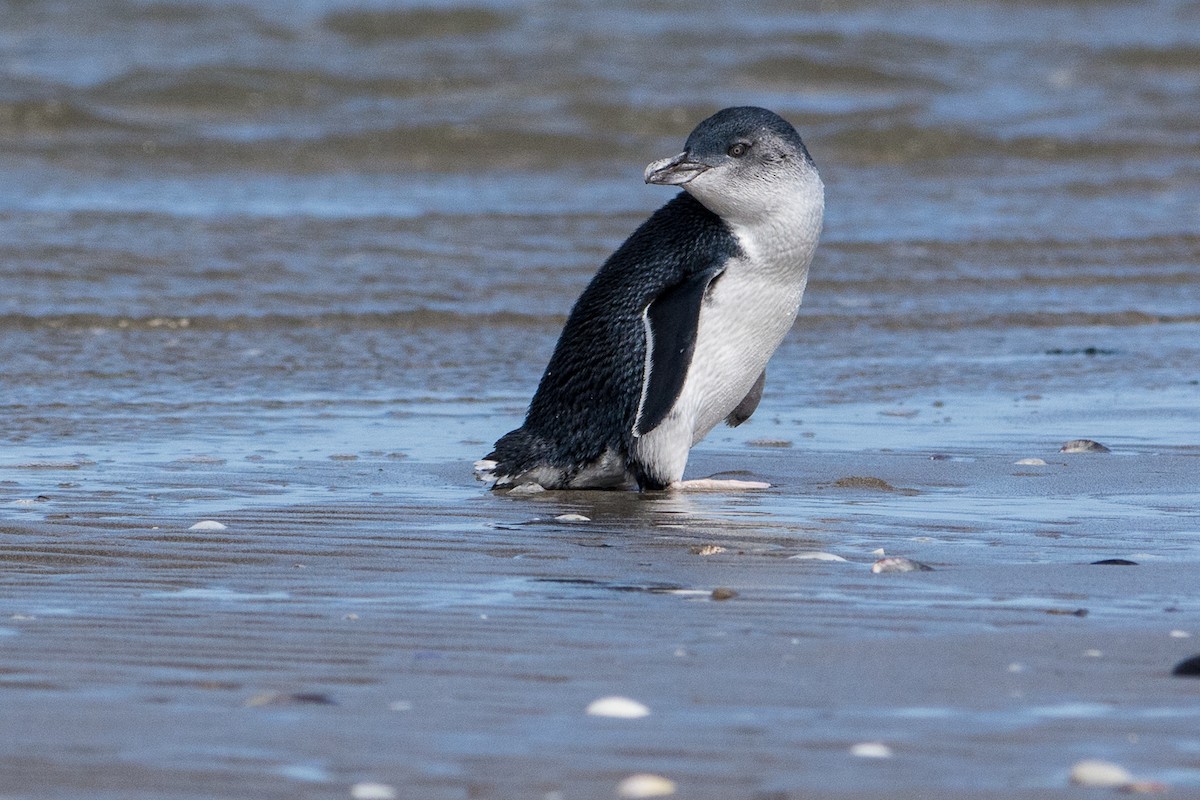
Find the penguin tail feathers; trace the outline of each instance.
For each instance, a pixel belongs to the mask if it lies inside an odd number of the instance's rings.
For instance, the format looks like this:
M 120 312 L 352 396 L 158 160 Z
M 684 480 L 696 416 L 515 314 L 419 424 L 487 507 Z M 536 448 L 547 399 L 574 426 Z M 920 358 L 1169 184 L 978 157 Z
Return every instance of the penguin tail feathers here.
M 625 485 L 628 475 L 624 451 L 618 448 L 599 446 L 592 452 L 576 457 L 556 443 L 534 434 L 523 428 L 518 428 L 498 440 L 493 451 L 475 464 L 475 474 L 478 479 L 491 482 L 491 489 L 497 489 L 536 484 L 547 490 L 560 489 L 615 488 Z
M 475 461 L 473 467 L 474 474 L 477 480 L 484 481 L 493 481 L 497 480 L 496 471 L 499 462 L 488 458 Z
M 497 441 L 493 451 L 474 464 L 474 471 L 477 479 L 490 482 L 493 489 L 536 483 L 547 489 L 560 488 L 567 484 L 565 471 L 548 465 L 549 444 L 539 437 L 532 434 L 523 428 L 519 428 L 507 434 Z

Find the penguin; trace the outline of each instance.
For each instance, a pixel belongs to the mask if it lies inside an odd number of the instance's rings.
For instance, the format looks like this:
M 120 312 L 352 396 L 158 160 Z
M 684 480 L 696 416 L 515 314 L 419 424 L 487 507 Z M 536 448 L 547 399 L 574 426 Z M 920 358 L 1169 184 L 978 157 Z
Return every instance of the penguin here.
M 654 213 L 605 261 L 572 309 L 521 426 L 498 439 L 492 452 L 476 463 L 476 475 L 496 489 L 534 483 L 547 490 L 636 487 L 644 491 L 681 487 L 690 449 L 722 421 L 737 427 L 754 413 L 763 392 L 767 362 L 794 323 L 823 223 L 824 186 L 805 144 L 793 126 L 775 113 L 758 107 L 730 107 L 702 120 L 688 137 L 682 153 L 650 163 L 643 172 L 646 184 L 681 187 L 682 191 Z

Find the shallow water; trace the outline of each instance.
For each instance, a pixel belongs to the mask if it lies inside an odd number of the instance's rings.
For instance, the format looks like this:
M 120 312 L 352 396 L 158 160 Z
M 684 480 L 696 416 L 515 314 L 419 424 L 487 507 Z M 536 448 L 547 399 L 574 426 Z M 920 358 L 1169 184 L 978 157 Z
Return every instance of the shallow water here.
M 9 2 L 0 2 L 0 354 L 0 560 L 5 602 L 0 619 L 0 795 L 96 798 L 346 797 L 355 783 L 377 780 L 426 798 L 609 797 L 627 773 L 661 772 L 691 797 L 1044 796 L 1079 758 L 1103 757 L 1185 793 L 1200 788 L 1196 690 L 1169 667 L 1200 649 L 1194 576 L 1200 549 L 1200 2 L 1045 2 L 760 4 L 520 4 L 409 6 L 339 2 Z M 763 404 L 747 426 L 717 431 L 693 454 L 690 476 L 730 471 L 772 481 L 768 492 L 677 497 L 562 492 L 523 500 L 484 492 L 468 466 L 519 421 L 572 301 L 602 260 L 670 192 L 641 184 L 644 163 L 675 152 L 699 118 L 733 103 L 771 106 L 798 125 L 827 182 L 827 224 L 799 321 L 772 363 Z M 587 702 L 612 693 L 637 697 L 654 713 L 632 723 L 585 717 Z M 933 564 L 935 572 L 871 575 L 878 548 Z M 1108 444 L 1111 455 L 1059 455 L 1061 443 L 1085 436 Z M 860 741 L 885 741 L 896 756 L 876 761 L 847 754 Z M 815 549 L 849 562 L 790 559 Z M 717 585 L 739 592 L 726 603 L 708 599 Z M 1119 556 L 1138 567 L 1089 566 Z M 189 530 L 209 518 L 226 530 Z

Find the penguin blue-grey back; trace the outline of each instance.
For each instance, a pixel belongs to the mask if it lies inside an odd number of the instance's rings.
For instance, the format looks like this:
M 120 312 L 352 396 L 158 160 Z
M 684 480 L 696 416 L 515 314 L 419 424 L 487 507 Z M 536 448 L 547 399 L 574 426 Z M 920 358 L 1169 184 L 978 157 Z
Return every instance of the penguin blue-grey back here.
M 795 319 L 820 231 L 824 204 L 823 186 L 804 143 L 791 124 L 764 108 L 739 107 L 722 110 L 698 124 L 679 155 L 651 163 L 644 174 L 647 183 L 681 186 L 684 190 L 644 222 L 605 262 L 574 305 L 521 426 L 500 438 L 492 452 L 475 465 L 478 475 L 500 487 L 534 483 L 546 488 L 612 488 L 636 482 L 641 489 L 662 489 L 681 482 L 690 448 L 722 420 L 737 426 L 753 413 L 762 390 L 766 363 Z

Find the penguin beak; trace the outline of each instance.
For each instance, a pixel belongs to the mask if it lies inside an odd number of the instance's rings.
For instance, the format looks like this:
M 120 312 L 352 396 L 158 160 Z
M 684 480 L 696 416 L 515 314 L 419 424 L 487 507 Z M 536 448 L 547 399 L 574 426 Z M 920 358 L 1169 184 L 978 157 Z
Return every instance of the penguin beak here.
M 709 169 L 709 165 L 690 160 L 687 151 L 672 157 L 655 161 L 647 165 L 644 174 L 646 184 L 669 185 L 685 185 L 702 173 Z

